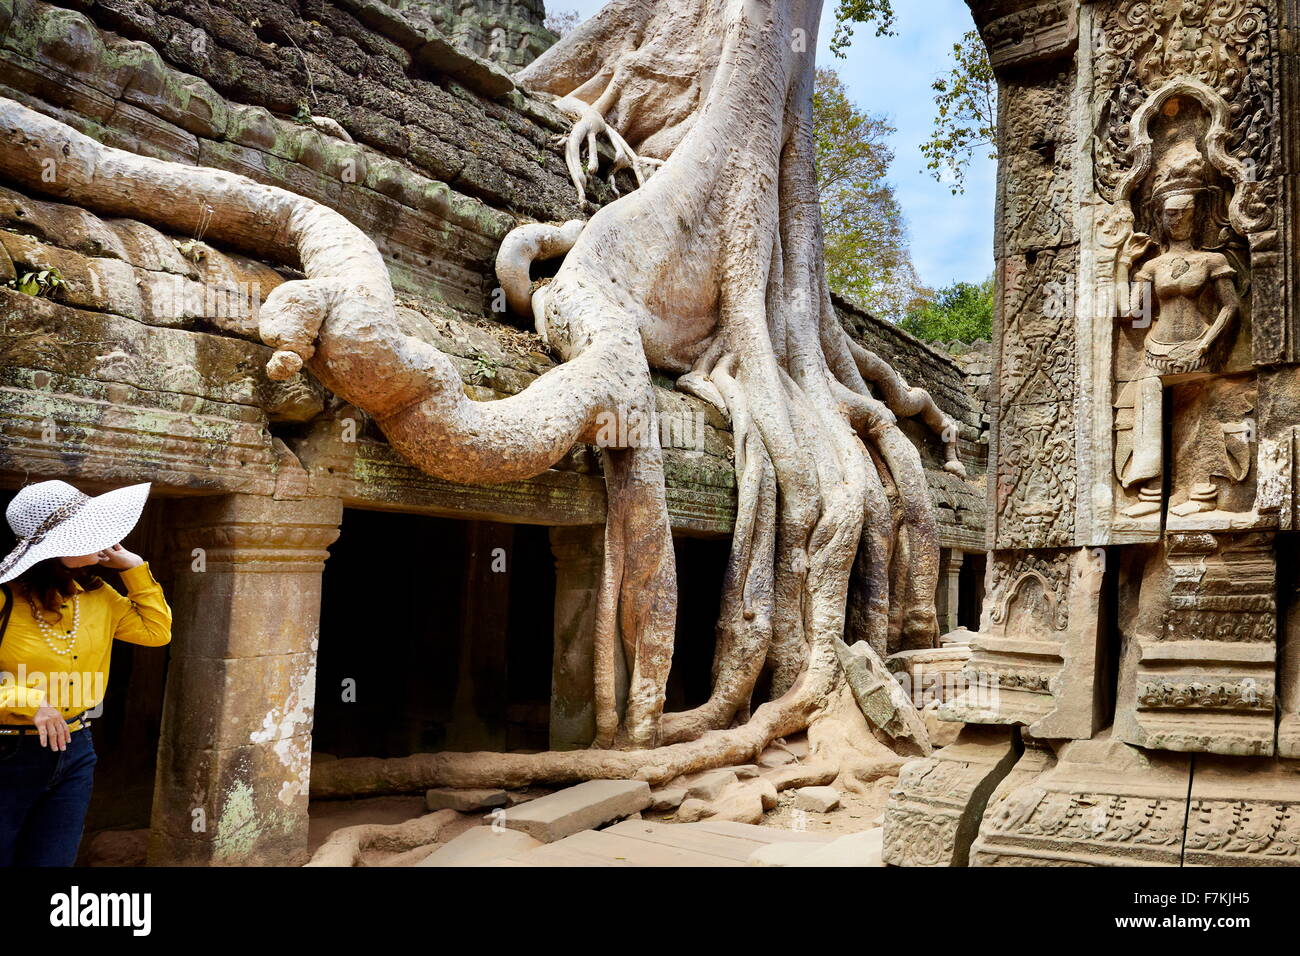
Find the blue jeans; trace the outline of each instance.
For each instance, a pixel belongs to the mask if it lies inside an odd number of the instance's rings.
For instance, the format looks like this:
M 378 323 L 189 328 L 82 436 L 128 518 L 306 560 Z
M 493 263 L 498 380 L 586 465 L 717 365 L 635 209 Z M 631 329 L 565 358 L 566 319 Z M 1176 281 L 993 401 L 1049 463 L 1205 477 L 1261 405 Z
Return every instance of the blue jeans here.
M 0 735 L 0 866 L 47 867 L 68 867 L 75 862 L 93 787 L 93 776 L 96 757 L 90 729 L 86 727 L 73 732 L 66 751 L 53 751 L 41 745 L 37 735 Z

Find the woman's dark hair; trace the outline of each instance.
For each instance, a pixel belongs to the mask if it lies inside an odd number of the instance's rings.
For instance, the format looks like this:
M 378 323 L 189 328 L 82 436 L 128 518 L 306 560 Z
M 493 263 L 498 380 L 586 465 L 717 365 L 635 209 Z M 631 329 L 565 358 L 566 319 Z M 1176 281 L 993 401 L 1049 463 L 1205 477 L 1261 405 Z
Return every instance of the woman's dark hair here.
M 103 580 L 95 573 L 94 566 L 73 569 L 65 566 L 59 558 L 51 558 L 36 563 L 15 578 L 15 582 L 21 584 L 25 590 L 45 611 L 61 617 L 60 606 L 75 593 L 74 582 L 87 591 L 94 590 L 103 585 Z

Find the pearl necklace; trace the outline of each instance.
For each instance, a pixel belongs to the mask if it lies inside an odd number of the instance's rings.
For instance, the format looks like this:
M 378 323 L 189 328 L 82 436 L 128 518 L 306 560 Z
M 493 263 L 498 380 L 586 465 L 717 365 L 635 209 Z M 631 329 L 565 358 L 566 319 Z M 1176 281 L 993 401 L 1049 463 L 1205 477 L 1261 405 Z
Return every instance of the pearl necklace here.
M 37 625 L 46 643 L 54 653 L 62 655 L 71 656 L 76 646 L 79 623 L 79 606 L 78 595 L 74 594 L 71 599 L 72 607 L 72 629 L 66 634 L 59 634 L 55 628 L 45 620 L 35 601 L 28 594 L 28 601 Z M 54 644 L 55 640 L 67 642 L 66 648 L 61 648 Z

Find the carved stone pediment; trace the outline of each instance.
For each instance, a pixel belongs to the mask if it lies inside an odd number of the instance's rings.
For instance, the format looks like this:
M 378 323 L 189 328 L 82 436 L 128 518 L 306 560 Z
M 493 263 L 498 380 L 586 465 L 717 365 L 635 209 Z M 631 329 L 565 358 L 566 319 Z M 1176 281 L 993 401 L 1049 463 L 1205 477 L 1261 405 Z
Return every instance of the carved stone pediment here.
M 988 48 L 991 66 L 996 70 L 1063 56 L 1072 53 L 1077 43 L 1077 18 L 1074 0 L 1049 0 L 990 20 L 983 25 L 982 34 Z

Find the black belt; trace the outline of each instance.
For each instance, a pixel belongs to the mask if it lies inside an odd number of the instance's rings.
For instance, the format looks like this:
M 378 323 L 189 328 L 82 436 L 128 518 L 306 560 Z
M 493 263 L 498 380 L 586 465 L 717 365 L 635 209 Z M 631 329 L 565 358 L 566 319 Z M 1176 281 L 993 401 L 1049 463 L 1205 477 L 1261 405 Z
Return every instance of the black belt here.
M 27 735 L 39 735 L 41 731 L 34 725 L 0 725 L 0 736 Z M 84 718 L 84 714 L 80 714 L 67 721 L 69 730 L 74 732 L 89 726 L 91 720 Z

